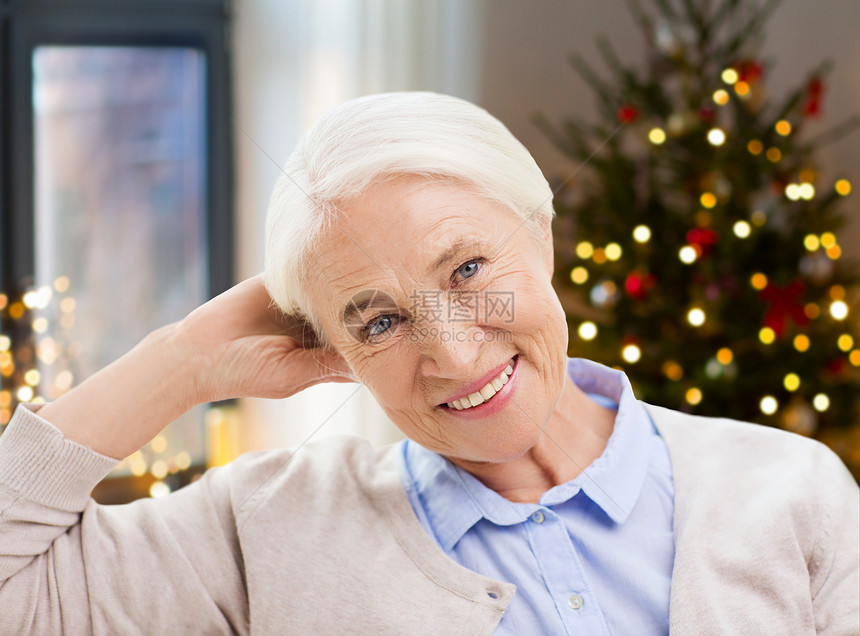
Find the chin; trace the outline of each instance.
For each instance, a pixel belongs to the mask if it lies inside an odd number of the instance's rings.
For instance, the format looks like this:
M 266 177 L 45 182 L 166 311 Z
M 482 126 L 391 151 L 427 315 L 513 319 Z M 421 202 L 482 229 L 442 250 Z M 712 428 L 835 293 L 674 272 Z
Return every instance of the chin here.
M 470 445 L 474 450 L 471 457 L 462 457 L 466 460 L 485 463 L 507 463 L 518 459 L 530 451 L 539 441 L 542 431 L 529 419 L 524 424 L 518 425 L 515 429 L 495 434 L 489 439 L 481 440 L 481 445 Z

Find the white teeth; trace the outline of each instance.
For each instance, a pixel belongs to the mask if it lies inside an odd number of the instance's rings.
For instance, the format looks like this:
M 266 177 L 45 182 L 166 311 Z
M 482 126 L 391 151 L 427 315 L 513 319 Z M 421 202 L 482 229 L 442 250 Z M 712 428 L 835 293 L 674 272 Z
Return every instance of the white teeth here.
M 448 407 L 458 410 L 462 410 L 477 406 L 488 400 L 500 390 L 507 382 L 513 371 L 513 361 L 510 361 L 505 370 L 478 391 L 460 399 L 447 403 Z

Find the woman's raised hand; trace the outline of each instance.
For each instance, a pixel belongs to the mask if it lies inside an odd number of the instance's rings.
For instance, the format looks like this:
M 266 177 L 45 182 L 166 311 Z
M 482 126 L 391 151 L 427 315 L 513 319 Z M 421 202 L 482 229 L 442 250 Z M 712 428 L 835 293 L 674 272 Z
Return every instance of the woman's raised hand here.
M 40 410 L 39 414 L 59 428 L 65 437 L 114 458 L 122 458 L 139 449 L 172 421 L 198 403 L 247 396 L 276 398 L 289 396 L 317 383 L 355 381 L 345 361 L 335 352 L 317 346 L 307 325 L 285 316 L 273 304 L 259 275 L 241 283 L 203 305 L 181 321 L 156 330 L 127 354 Z
M 308 323 L 284 314 L 272 302 L 263 282 L 262 274 L 246 280 L 198 308 L 177 325 L 179 342 L 185 340 L 204 364 L 199 373 L 197 391 L 201 402 L 248 396 L 271 398 L 287 397 L 318 383 L 355 381 L 350 369 L 341 356 L 331 350 L 319 347 L 316 335 Z

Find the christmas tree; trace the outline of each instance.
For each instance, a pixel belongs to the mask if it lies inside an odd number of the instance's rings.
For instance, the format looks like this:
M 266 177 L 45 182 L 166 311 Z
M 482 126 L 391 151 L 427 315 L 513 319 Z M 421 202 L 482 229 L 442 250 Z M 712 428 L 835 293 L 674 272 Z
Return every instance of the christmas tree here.
M 586 179 L 560 184 L 556 199 L 556 284 L 569 318 L 571 353 L 625 369 L 641 399 L 698 414 L 722 416 L 776 426 L 824 440 L 860 476 L 860 371 L 860 342 L 850 300 L 857 297 L 858 270 L 835 236 L 843 221 L 852 186 L 846 179 L 822 175 L 815 164 L 816 149 L 860 126 L 857 116 L 814 139 L 804 139 L 804 125 L 820 115 L 828 63 L 811 70 L 794 92 L 777 100 L 764 92 L 769 66 L 758 56 L 764 25 L 778 3 L 655 0 L 649 10 L 630 0 L 630 7 L 648 42 L 647 69 L 625 68 L 605 40 L 597 43 L 612 75 L 604 78 L 576 57 L 572 62 L 596 93 L 601 121 L 593 124 L 570 119 L 557 127 L 544 119 L 537 121 L 566 155 L 587 165 Z

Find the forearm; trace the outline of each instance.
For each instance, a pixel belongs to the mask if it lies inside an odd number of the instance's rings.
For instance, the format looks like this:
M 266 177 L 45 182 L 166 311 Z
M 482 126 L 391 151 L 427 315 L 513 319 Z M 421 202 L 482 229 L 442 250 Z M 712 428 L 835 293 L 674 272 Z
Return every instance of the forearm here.
M 130 352 L 89 378 L 80 385 L 40 410 L 38 414 L 60 429 L 66 438 L 88 447 L 104 455 L 122 459 L 137 450 L 150 440 L 168 424 L 197 403 L 199 395 L 195 364 L 196 356 L 189 355 L 189 348 L 182 339 L 177 325 L 169 325 L 150 334 Z

